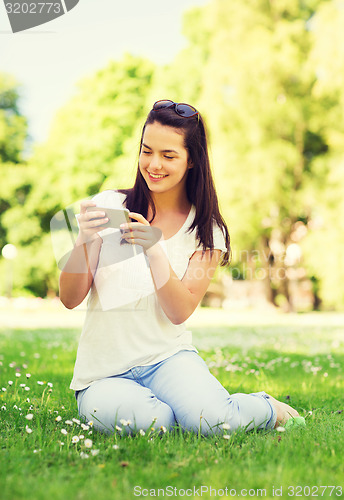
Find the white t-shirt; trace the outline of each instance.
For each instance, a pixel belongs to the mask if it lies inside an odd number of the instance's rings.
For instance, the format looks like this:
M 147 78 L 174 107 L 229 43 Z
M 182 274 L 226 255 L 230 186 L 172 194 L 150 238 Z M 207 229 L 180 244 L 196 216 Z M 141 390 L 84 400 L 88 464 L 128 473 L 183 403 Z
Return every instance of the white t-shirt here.
M 149 262 L 140 245 L 125 244 L 120 246 L 120 230 L 111 228 L 106 228 L 98 233 L 103 239 L 98 262 L 98 266 L 90 292 L 85 320 L 79 343 L 73 377 L 70 388 L 74 390 L 84 389 L 97 380 L 123 373 L 136 366 L 145 366 L 157 363 L 182 350 L 198 351 L 192 344 L 192 333 L 186 329 L 185 323 L 175 325 L 169 320 L 158 301 L 149 267 Z M 176 234 L 167 240 L 161 239 L 159 243 L 167 255 L 172 268 L 179 279 L 183 278 L 188 266 L 189 260 L 194 252 L 201 249 L 194 230 L 190 233 L 185 232 L 193 221 L 195 214 L 195 207 L 193 204 L 184 224 Z M 109 189 L 100 193 L 91 199 L 101 208 L 122 208 L 126 195 Z M 214 225 L 214 247 L 226 253 L 225 239 L 219 227 Z

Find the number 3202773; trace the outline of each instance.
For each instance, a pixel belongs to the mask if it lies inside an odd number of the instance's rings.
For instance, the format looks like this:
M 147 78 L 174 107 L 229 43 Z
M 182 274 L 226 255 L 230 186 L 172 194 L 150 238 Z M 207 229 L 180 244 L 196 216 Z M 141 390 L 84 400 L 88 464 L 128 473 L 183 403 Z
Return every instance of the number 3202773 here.
M 7 13 L 12 14 L 40 14 L 44 13 L 48 14 L 51 12 L 57 14 L 61 12 L 61 3 L 47 2 L 32 2 L 28 3 L 22 2 L 24 3 L 6 3 L 5 5 Z

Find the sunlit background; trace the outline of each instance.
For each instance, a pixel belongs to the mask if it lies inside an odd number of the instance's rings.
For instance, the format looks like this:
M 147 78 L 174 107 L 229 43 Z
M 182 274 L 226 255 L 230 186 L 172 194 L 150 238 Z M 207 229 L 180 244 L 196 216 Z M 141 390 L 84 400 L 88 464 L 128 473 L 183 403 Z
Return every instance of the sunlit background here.
M 105 189 L 131 187 L 135 175 L 140 129 L 154 100 L 165 98 L 190 103 L 200 110 L 208 125 L 212 165 L 222 213 L 230 229 L 233 256 L 230 269 L 218 269 L 202 304 L 224 308 L 269 307 L 287 311 L 342 310 L 344 301 L 344 265 L 342 256 L 344 239 L 344 120 L 342 111 L 344 102 L 344 2 L 330 0 L 230 2 L 223 0 L 128 1 L 119 3 L 112 0 L 80 0 L 79 4 L 67 14 L 45 25 L 12 35 L 3 2 L 0 6 L 0 224 L 0 294 L 5 302 L 10 297 L 55 297 L 58 292 L 58 272 L 50 239 L 50 220 L 61 209 Z

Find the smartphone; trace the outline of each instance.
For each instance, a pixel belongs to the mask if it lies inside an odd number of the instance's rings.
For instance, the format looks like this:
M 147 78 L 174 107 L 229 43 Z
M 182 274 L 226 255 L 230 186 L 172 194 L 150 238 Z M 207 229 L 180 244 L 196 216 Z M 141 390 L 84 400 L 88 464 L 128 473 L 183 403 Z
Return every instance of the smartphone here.
M 119 229 L 122 223 L 131 223 L 129 216 L 129 210 L 125 208 L 117 209 L 112 209 L 95 206 L 93 207 L 87 207 L 87 212 L 94 212 L 92 211 L 99 212 L 97 211 L 105 212 L 105 216 L 109 219 L 107 223 L 101 225 L 101 228 L 112 228 Z

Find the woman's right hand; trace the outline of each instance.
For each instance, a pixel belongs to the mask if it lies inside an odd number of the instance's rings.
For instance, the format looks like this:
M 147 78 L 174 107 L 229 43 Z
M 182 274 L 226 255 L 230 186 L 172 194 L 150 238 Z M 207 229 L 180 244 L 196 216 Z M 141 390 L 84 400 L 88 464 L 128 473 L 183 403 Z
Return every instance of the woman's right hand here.
M 103 229 L 102 225 L 108 222 L 105 212 L 100 210 L 98 211 L 87 211 L 87 207 L 95 207 L 97 203 L 87 200 L 81 202 L 80 207 L 80 213 L 78 217 L 79 229 L 79 233 L 76 242 L 77 245 L 83 244 L 99 238 L 101 238 L 97 232 Z

